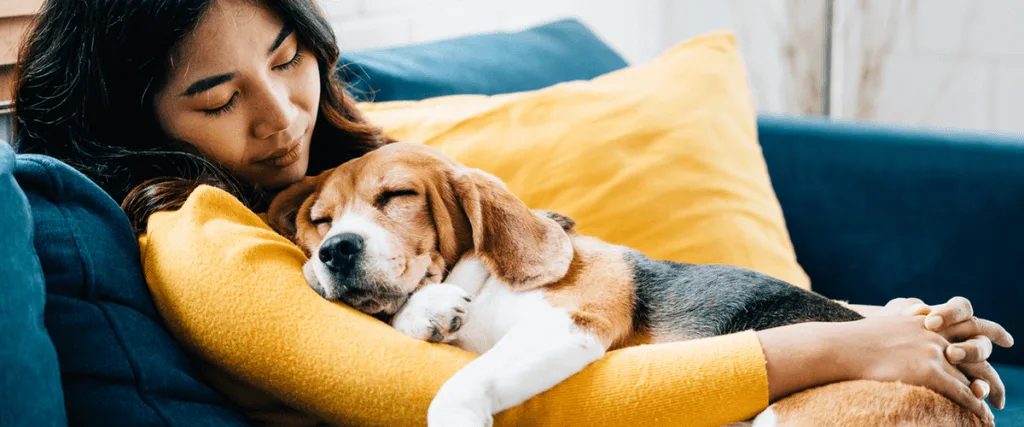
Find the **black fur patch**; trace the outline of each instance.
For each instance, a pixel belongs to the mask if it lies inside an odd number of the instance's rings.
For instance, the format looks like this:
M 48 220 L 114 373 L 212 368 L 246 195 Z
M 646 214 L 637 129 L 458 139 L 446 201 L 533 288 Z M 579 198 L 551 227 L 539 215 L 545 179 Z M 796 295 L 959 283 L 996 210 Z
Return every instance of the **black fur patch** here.
M 573 229 L 576 224 L 574 220 L 564 215 L 555 212 L 542 210 L 533 211 L 549 218 L 553 220 L 557 223 L 562 227 L 564 231 L 569 231 Z
M 863 319 L 860 314 L 830 299 L 752 270 L 726 265 L 701 265 L 652 260 L 637 252 L 630 252 L 626 260 L 632 268 L 636 285 L 637 299 L 635 318 L 637 326 L 646 329 L 656 341 L 674 341 L 723 335 L 751 329 L 759 330 L 797 323 L 820 321 L 827 322 L 841 322 Z

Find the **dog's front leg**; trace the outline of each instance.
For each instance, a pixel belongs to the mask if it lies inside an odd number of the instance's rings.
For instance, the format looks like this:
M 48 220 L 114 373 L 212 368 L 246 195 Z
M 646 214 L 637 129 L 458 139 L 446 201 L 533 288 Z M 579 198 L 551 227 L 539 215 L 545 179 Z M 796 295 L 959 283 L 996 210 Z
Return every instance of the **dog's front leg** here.
M 439 390 L 428 411 L 428 426 L 433 427 L 480 427 L 493 425 L 493 415 L 519 404 L 567 379 L 604 355 L 606 348 L 595 336 L 578 328 L 565 310 L 554 310 L 541 318 L 532 318 L 514 327 L 492 348 L 452 376 Z

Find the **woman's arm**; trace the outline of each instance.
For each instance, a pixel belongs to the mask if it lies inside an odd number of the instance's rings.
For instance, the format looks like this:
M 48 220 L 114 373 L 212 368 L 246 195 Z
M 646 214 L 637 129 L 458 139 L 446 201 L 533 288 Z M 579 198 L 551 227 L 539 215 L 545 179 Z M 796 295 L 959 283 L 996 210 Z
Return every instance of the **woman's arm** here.
M 173 335 L 198 357 L 292 406 L 336 424 L 397 426 L 424 424 L 429 403 L 444 381 L 476 356 L 447 345 L 432 344 L 407 338 L 383 323 L 348 308 L 322 299 L 307 285 L 300 269 L 306 258 L 297 247 L 275 233 L 229 194 L 209 187 L 198 188 L 180 210 L 152 215 L 146 236 L 142 237 L 144 268 L 155 302 Z M 748 332 L 704 340 L 636 347 L 613 352 L 565 382 L 496 418 L 497 425 L 680 425 L 719 425 L 753 416 L 768 405 L 768 380 L 761 346 L 755 333 Z

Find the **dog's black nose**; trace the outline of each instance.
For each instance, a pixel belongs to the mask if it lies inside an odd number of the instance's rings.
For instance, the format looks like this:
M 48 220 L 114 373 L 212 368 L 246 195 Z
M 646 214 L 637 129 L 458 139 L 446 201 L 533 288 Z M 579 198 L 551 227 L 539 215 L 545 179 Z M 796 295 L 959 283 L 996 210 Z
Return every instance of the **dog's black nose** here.
M 331 237 L 324 241 L 321 246 L 319 252 L 319 259 L 332 270 L 351 269 L 356 259 L 362 251 L 363 247 L 363 238 L 357 234 L 351 233 L 343 233 Z

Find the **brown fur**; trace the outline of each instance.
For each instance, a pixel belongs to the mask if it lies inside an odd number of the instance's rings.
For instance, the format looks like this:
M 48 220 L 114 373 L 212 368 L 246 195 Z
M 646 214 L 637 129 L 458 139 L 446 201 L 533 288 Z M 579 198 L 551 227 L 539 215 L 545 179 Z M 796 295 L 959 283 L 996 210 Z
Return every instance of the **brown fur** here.
M 554 306 L 568 309 L 578 326 L 597 336 L 607 348 L 614 349 L 634 341 L 634 329 L 633 314 L 635 302 L 635 287 L 630 268 L 625 261 L 623 249 L 590 237 L 580 236 L 571 231 L 575 255 L 568 272 L 565 277 L 545 289 L 545 299 Z
M 825 426 L 848 427 L 874 426 L 929 427 L 943 426 L 980 427 L 984 424 L 967 410 L 927 388 L 899 383 L 860 380 L 836 383 L 800 392 L 780 401 L 772 406 L 781 427 L 812 427 Z

